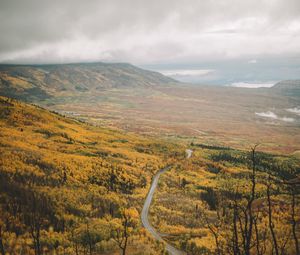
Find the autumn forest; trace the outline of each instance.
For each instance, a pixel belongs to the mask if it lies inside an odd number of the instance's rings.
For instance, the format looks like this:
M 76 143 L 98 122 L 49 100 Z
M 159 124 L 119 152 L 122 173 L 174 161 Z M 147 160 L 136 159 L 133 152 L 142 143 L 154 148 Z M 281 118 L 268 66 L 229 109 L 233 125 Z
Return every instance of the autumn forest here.
M 164 234 L 164 240 L 188 254 L 299 254 L 299 196 L 299 159 L 287 156 L 264 153 L 259 150 L 260 145 L 256 144 L 248 150 L 240 150 L 224 147 L 194 143 L 188 144 L 171 142 L 164 139 L 144 137 L 129 133 L 97 127 L 46 110 L 34 105 L 22 103 L 13 99 L 1 97 L 1 174 L 0 179 L 1 197 L 0 254 L 119 254 L 166 254 L 164 242 L 157 242 L 143 226 L 140 219 L 141 210 L 154 174 L 166 165 L 170 165 L 171 169 L 162 175 L 150 211 L 150 221 L 159 232 Z M 194 152 L 187 160 L 185 153 L 187 146 Z

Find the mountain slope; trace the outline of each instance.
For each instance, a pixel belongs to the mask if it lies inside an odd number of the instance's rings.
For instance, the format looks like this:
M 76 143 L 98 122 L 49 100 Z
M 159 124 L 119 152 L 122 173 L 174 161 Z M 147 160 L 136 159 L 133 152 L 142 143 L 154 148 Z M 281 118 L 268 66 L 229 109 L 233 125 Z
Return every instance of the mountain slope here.
M 300 80 L 284 80 L 275 84 L 271 89 L 271 90 L 275 92 L 286 96 L 299 97 L 300 97 Z
M 130 64 L 122 63 L 80 63 L 76 64 L 39 65 L 0 65 L 0 94 L 6 96 L 18 98 L 29 101 L 36 99 L 46 99 L 58 93 L 67 93 L 90 92 L 109 88 L 132 87 L 149 87 L 163 84 L 176 83 L 176 81 L 159 73 L 141 69 Z
M 65 254 L 76 254 L 74 244 L 79 251 L 86 250 L 88 246 L 97 254 L 102 254 L 103 249 L 110 254 L 118 254 L 117 244 L 113 240 L 114 230 L 122 229 L 122 216 L 124 211 L 134 213 L 130 216 L 135 228 L 134 233 L 129 235 L 140 235 L 139 213 L 148 188 L 152 174 L 158 170 L 164 163 L 163 156 L 169 157 L 173 146 L 157 141 L 153 141 L 140 137 L 111 130 L 94 127 L 47 111 L 36 106 L 26 104 L 0 96 L 0 244 L 3 244 L 7 254 L 34 254 L 38 242 L 44 251 L 54 250 L 58 251 L 62 249 L 66 250 Z M 144 250 L 149 250 L 154 254 L 160 254 L 158 249 L 153 250 L 156 245 L 140 237 L 135 239 L 128 249 L 128 254 L 140 254 Z M 89 234 L 93 235 L 93 244 L 86 239 Z M 94 247 L 97 242 L 99 247 Z

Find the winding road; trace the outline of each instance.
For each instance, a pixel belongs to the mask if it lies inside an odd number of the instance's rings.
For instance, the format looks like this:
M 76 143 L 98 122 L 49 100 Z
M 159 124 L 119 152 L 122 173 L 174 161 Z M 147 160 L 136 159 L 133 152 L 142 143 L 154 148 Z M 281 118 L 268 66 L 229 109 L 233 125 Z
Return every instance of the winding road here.
M 179 250 L 170 244 L 165 241 L 162 237 L 150 223 L 148 219 L 148 216 L 150 207 L 153 197 L 155 190 L 157 187 L 158 182 L 160 175 L 169 170 L 173 167 L 171 166 L 166 166 L 166 167 L 160 170 L 156 174 L 153 178 L 151 186 L 143 206 L 141 217 L 142 223 L 143 225 L 152 236 L 157 240 L 164 243 L 167 250 L 169 254 L 174 255 L 185 255 L 186 253 L 182 251 Z M 193 150 L 188 149 L 187 148 L 186 152 L 187 158 L 191 158 Z

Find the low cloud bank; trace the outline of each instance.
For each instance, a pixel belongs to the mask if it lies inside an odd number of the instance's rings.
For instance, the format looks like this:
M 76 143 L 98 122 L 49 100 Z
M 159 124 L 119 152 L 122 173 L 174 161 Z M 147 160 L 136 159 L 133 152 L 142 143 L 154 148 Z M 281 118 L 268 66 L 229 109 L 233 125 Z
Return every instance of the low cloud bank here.
M 273 86 L 276 82 L 259 83 L 255 83 L 241 82 L 234 82 L 236 83 L 232 83 L 230 86 L 234 87 L 247 88 L 259 88 L 264 87 L 269 88 Z
M 293 113 L 300 116 L 300 107 L 296 107 L 287 109 L 285 110 L 291 113 Z
M 268 112 L 264 112 L 258 113 L 256 112 L 255 114 L 261 117 L 276 119 L 278 119 L 278 116 L 274 113 L 270 111 L 266 111 Z
M 215 70 L 213 69 L 172 69 L 168 70 L 157 70 L 161 73 L 172 78 L 182 82 L 195 83 L 206 83 L 207 81 L 214 80 L 215 78 Z
M 160 72 L 165 75 L 170 76 L 200 76 L 205 75 L 214 71 L 215 70 L 209 69 L 200 69 L 196 70 L 161 70 Z
M 274 112 L 268 111 L 266 112 L 259 112 L 261 113 L 256 112 L 254 113 L 258 116 L 265 118 L 273 119 L 274 120 L 278 120 L 286 122 L 294 122 L 295 120 L 294 118 L 286 117 L 280 117 L 276 114 Z

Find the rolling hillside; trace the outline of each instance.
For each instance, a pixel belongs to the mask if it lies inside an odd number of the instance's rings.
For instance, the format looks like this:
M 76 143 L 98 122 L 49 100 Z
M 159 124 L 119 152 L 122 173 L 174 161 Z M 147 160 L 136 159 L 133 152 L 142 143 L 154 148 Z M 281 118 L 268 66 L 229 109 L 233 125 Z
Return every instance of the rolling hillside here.
M 161 74 L 160 73 L 144 70 L 127 63 L 81 63 L 77 64 L 40 65 L 0 65 L 0 94 L 6 96 L 17 98 L 28 101 L 45 99 L 62 94 L 72 94 L 97 91 L 101 91 L 105 89 L 128 87 L 149 87 L 164 84 L 176 83 L 176 81 Z

